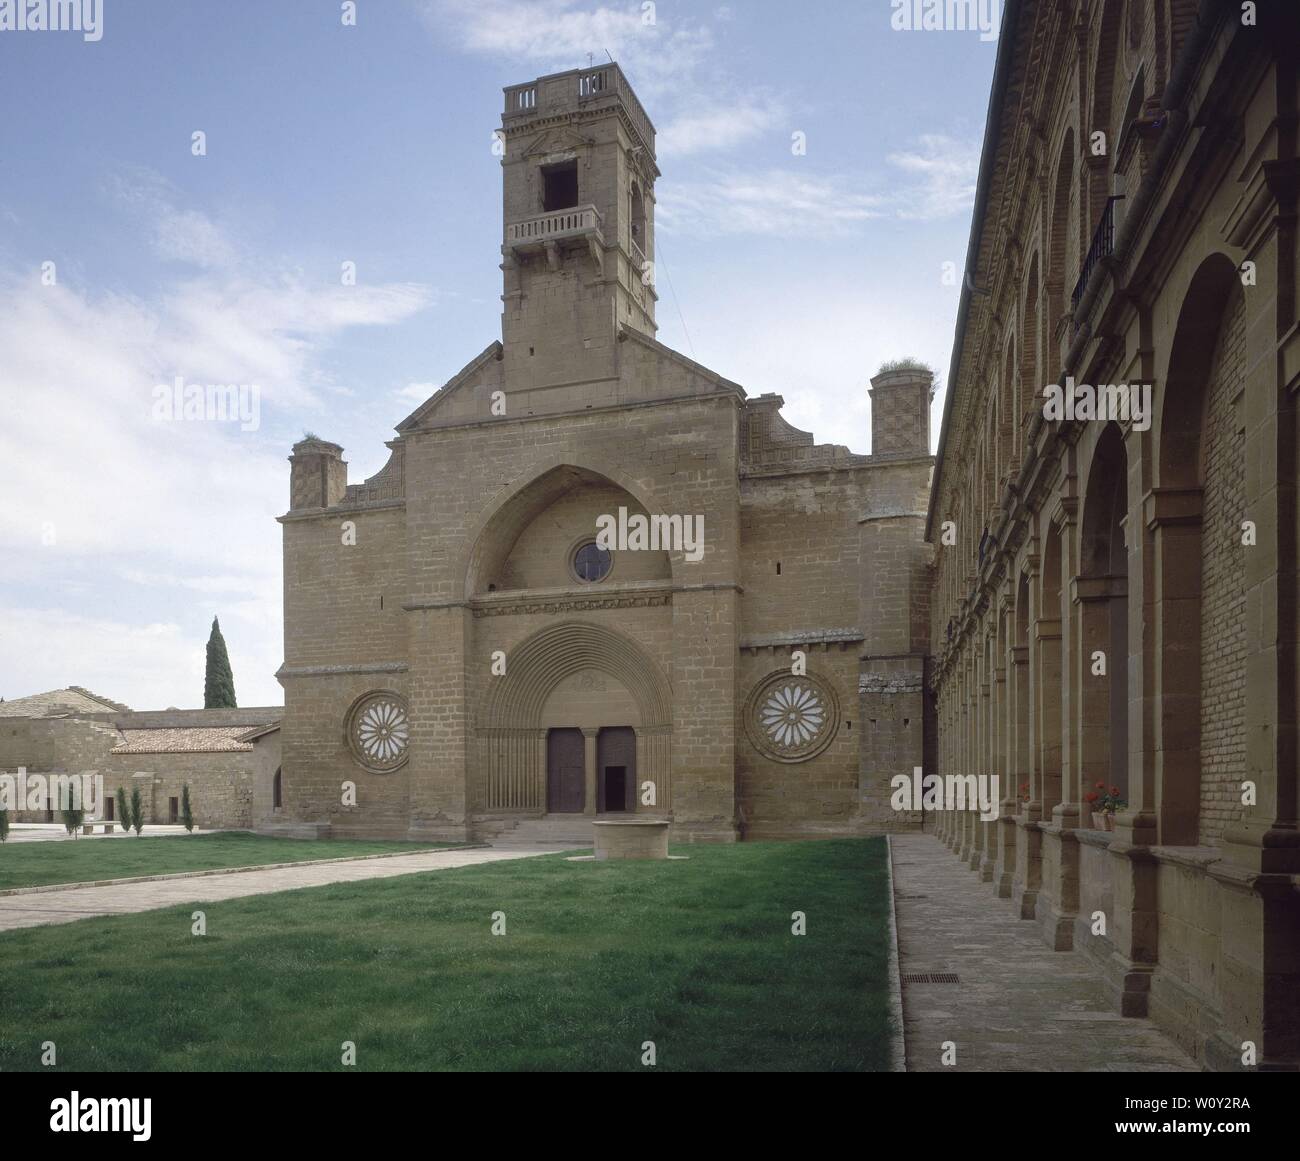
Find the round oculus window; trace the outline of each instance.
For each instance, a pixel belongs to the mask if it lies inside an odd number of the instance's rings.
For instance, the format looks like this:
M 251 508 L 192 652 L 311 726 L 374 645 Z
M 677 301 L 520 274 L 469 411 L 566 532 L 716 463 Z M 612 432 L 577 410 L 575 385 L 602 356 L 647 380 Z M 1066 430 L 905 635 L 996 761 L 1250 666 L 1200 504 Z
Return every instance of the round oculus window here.
M 585 583 L 599 582 L 609 575 L 612 567 L 612 554 L 607 550 L 600 547 L 593 541 L 588 541 L 577 548 L 572 557 L 572 570 L 577 579 Z

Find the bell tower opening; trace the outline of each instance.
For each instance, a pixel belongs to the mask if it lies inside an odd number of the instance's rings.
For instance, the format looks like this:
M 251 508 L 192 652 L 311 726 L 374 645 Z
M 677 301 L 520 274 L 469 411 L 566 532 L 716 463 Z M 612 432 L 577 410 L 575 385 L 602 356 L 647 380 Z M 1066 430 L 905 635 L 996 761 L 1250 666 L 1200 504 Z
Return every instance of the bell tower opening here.
M 565 209 L 578 205 L 578 170 L 576 160 L 541 167 L 542 189 L 542 209 L 547 212 Z

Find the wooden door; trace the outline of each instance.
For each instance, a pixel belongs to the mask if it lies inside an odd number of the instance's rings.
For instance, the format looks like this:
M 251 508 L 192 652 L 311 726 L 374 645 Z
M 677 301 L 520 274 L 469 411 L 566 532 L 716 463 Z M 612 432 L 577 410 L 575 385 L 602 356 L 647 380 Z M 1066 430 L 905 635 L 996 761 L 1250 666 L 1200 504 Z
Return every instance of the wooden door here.
M 585 808 L 585 747 L 582 731 L 575 728 L 551 729 L 548 734 L 547 759 L 547 811 L 551 813 L 582 813 Z

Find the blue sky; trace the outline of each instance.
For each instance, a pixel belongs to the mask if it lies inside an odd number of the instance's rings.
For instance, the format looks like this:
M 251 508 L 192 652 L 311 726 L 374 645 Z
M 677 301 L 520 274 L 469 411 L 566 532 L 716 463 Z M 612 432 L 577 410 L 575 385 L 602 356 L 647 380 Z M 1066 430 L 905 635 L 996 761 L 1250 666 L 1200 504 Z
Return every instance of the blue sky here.
M 382 467 L 394 425 L 500 333 L 500 166 L 491 149 L 505 85 L 615 56 L 658 129 L 658 338 L 756 393 L 781 392 L 786 419 L 823 440 L 869 451 L 868 379 L 883 360 L 910 353 L 946 372 L 959 290 L 940 278 L 944 262 L 962 265 L 996 43 L 973 32 L 894 32 L 889 0 L 659 4 L 589 3 L 582 0 L 358 0 L 356 27 L 344 27 L 338 0 L 103 0 L 103 38 L 90 44 L 75 32 L 0 32 L 0 449 L 9 494 L 0 508 L 0 698 L 77 683 L 138 708 L 202 705 L 203 648 L 213 614 L 221 616 L 242 705 L 281 703 L 274 672 L 282 659 L 280 526 L 273 519 L 287 508 L 289 447 L 307 428 L 344 445 L 353 483 Z M 153 390 L 181 376 L 187 383 L 256 384 L 260 423 L 154 421 Z M 342 286 L 342 263 L 356 263 L 356 286 Z M 193 132 L 206 134 L 206 156 L 192 153 Z M 792 152 L 793 133 L 806 135 L 806 154 Z

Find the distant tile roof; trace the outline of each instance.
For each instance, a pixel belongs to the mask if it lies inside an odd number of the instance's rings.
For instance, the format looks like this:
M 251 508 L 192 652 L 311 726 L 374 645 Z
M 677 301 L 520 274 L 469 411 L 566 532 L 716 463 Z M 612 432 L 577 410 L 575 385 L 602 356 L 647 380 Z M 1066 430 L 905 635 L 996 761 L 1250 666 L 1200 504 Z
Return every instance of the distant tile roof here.
M 129 707 L 102 697 L 82 687 L 71 686 L 66 688 L 37 694 L 0 703 L 0 717 L 46 717 L 69 713 L 89 713 L 130 712 Z
M 121 729 L 124 740 L 111 750 L 111 754 L 252 752 L 252 744 L 238 740 L 240 735 L 248 732 L 248 726 L 228 726 L 222 727 L 139 729 Z

